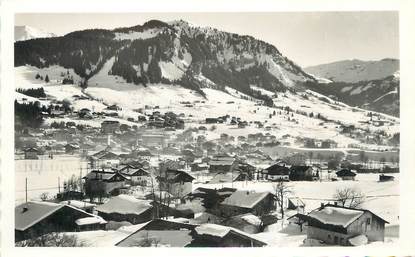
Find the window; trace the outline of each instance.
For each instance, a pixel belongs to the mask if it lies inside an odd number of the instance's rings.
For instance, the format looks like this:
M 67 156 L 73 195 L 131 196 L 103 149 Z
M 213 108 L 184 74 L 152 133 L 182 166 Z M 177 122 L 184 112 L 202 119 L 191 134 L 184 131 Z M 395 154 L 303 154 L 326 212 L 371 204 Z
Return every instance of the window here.
M 371 224 L 370 226 L 371 220 L 372 219 L 368 218 L 367 217 L 366 222 L 367 226 L 366 224 L 367 231 L 370 231 L 371 229 Z

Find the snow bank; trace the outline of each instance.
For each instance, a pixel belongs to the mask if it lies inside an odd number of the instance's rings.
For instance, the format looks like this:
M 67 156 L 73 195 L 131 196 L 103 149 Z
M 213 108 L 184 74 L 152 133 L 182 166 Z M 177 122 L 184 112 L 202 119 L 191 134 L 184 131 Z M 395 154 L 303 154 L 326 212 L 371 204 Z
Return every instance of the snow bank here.
M 368 238 L 364 235 L 358 235 L 358 236 L 348 239 L 349 242 L 354 246 L 366 245 L 368 242 Z

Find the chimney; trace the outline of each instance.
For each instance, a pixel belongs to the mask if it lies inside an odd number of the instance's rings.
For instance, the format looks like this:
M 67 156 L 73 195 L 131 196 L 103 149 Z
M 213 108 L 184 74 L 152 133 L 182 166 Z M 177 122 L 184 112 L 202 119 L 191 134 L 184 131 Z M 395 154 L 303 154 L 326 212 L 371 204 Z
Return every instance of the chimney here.
M 334 204 L 336 207 L 338 205 L 337 201 L 335 201 Z
M 324 203 L 321 203 L 321 208 L 324 208 L 325 204 L 324 206 Z
M 24 213 L 28 211 L 29 209 L 28 208 L 28 204 L 27 204 L 23 207 L 22 208 L 22 213 Z

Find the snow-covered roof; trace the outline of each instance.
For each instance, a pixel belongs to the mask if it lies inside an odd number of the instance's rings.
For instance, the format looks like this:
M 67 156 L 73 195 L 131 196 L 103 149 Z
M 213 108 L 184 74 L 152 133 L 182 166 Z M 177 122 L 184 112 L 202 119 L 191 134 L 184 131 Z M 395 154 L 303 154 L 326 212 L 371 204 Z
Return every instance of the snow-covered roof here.
M 322 223 L 332 225 L 341 226 L 345 228 L 350 225 L 350 224 L 364 214 L 364 210 L 352 209 L 344 208 L 336 206 L 324 206 L 324 208 L 320 208 L 313 211 L 308 214 L 309 217 L 316 219 Z
M 106 213 L 132 214 L 138 215 L 146 211 L 151 208 L 152 208 L 151 201 L 147 200 L 141 200 L 129 195 L 124 195 L 122 194 L 111 198 L 106 204 L 100 205 L 96 208 L 99 212 Z
M 208 224 L 203 224 L 195 228 L 195 231 L 200 235 L 210 235 L 219 237 L 223 238 L 226 235 L 231 231 L 231 227 L 228 227 L 216 224 L 212 224 L 206 223 Z
M 23 231 L 39 222 L 52 214 L 63 207 L 64 205 L 54 203 L 46 202 L 42 202 L 32 201 L 15 207 L 15 229 L 18 230 Z
M 181 247 L 183 247 L 191 243 L 193 239 L 191 235 L 191 231 L 187 229 L 181 230 L 144 230 L 137 232 L 118 243 L 117 246 L 124 247 L 139 246 L 140 241 L 150 239 L 154 239 L 157 243 L 158 246 Z
M 123 177 L 121 178 L 127 179 L 127 177 L 122 174 L 118 172 L 104 172 L 97 170 L 93 171 L 92 171 L 85 176 L 84 179 L 92 179 L 109 180 L 113 178 L 113 177 L 117 175 Z
M 107 223 L 103 218 L 93 215 L 95 216 L 82 218 L 76 220 L 75 222 L 78 226 L 94 224 L 105 224 Z
M 262 222 L 260 218 L 259 217 L 249 213 L 250 214 L 247 214 L 241 215 L 241 219 L 245 221 L 250 224 L 257 226 L 259 226 L 261 223 Z
M 61 201 L 60 204 L 65 204 L 73 206 L 80 209 L 87 208 L 95 207 L 97 205 L 95 204 L 86 202 L 77 200 L 69 200 L 65 201 Z
M 86 212 L 82 210 L 70 205 L 53 203 L 49 202 L 32 201 L 25 203 L 15 207 L 15 229 L 18 230 L 23 231 L 31 227 L 62 208 L 67 207 L 72 209 L 87 216 L 92 217 L 97 217 L 103 221 L 101 222 L 106 222 L 102 218 L 92 214 Z
M 246 208 L 252 208 L 263 199 L 271 193 L 267 192 L 259 192 L 261 193 L 246 191 L 241 191 L 243 190 L 239 191 L 236 191 L 223 201 L 222 204 L 226 205 L 235 206 Z
M 304 207 L 305 205 L 304 201 L 299 197 L 295 196 L 291 197 L 288 197 L 288 200 L 292 202 L 292 204 L 293 204 L 297 207 Z
M 213 236 L 217 237 L 222 238 L 231 233 L 253 240 L 261 244 L 262 245 L 266 245 L 266 243 L 253 237 L 249 234 L 238 229 L 231 227 L 224 226 L 216 224 L 206 223 L 207 224 L 202 224 L 194 228 L 198 236 L 203 235 Z

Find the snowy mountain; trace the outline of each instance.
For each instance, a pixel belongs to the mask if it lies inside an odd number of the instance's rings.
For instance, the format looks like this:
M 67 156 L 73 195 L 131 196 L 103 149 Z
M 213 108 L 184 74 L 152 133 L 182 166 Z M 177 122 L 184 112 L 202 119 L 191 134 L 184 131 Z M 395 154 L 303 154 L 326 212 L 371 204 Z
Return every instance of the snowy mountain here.
M 313 90 L 336 100 L 341 101 L 349 105 L 358 107 L 373 111 L 380 112 L 399 117 L 399 86 L 400 82 L 399 71 L 385 78 L 367 81 L 363 81 L 352 83 L 341 82 L 323 83 L 307 83 L 309 89 Z
M 335 82 L 348 82 L 353 83 L 361 81 L 365 81 L 381 79 L 392 75 L 399 70 L 399 60 L 395 59 L 386 58 L 378 61 L 364 61 L 355 59 L 353 60 L 345 60 L 331 63 L 308 67 L 304 68 L 305 71 L 316 76 L 328 79 Z
M 39 29 L 28 26 L 15 26 L 14 28 L 15 38 L 15 42 L 20 41 L 28 40 L 38 38 L 45 38 L 56 37 L 56 35 L 52 33 L 49 33 Z
M 107 81 L 122 80 L 130 84 L 145 86 L 157 83 L 180 85 L 203 94 L 202 87 L 213 87 L 223 90 L 226 85 L 248 95 L 270 101 L 257 90 L 253 90 L 251 86 L 262 88 L 274 92 L 296 87 L 305 82 L 316 82 L 315 78 L 305 72 L 290 60 L 282 55 L 275 46 L 248 36 L 234 34 L 207 27 L 196 27 L 184 21 L 176 21 L 168 23 L 156 20 L 152 20 L 144 24 L 132 27 L 109 30 L 98 29 L 72 32 L 62 37 L 15 42 L 15 66 L 31 65 L 40 68 L 46 68 L 52 65 L 56 65 L 71 69 L 83 80 L 79 82 L 84 86 L 91 85 L 98 85 Z

